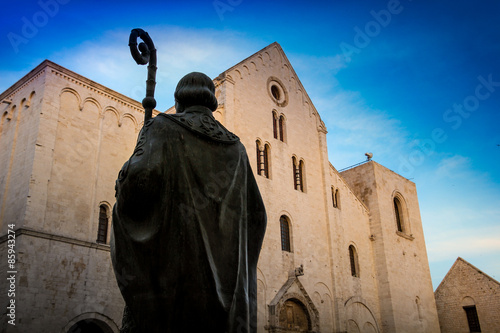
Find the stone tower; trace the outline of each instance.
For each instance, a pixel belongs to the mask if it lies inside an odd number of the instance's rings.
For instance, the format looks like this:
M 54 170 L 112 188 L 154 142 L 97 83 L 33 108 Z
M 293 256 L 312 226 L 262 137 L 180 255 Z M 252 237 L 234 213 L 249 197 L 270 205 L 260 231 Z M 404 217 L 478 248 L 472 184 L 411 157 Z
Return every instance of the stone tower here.
M 372 160 L 364 164 L 342 172 L 341 174 L 361 200 L 366 203 L 370 212 L 370 225 L 371 235 L 374 252 L 374 262 L 376 269 L 378 290 L 383 330 L 390 332 L 423 332 L 436 331 L 437 318 L 435 305 L 432 301 L 433 296 L 431 280 L 415 184 Z

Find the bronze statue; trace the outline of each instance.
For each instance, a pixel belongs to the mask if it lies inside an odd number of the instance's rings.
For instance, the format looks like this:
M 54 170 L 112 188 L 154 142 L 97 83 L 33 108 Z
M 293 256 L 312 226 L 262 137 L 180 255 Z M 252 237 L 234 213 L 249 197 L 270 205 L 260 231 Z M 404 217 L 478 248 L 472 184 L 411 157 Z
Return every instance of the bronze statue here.
M 239 138 L 221 125 L 211 114 L 217 107 L 214 83 L 203 73 L 190 73 L 180 80 L 175 92 L 176 114 L 161 114 L 145 122 L 133 154 L 121 169 L 116 184 L 116 203 L 113 210 L 112 260 L 120 289 L 126 304 L 122 332 L 138 333 L 177 332 L 256 332 L 257 295 L 256 268 L 266 226 L 265 208 L 244 147 Z M 120 275 L 125 273 L 129 278 L 121 280 Z

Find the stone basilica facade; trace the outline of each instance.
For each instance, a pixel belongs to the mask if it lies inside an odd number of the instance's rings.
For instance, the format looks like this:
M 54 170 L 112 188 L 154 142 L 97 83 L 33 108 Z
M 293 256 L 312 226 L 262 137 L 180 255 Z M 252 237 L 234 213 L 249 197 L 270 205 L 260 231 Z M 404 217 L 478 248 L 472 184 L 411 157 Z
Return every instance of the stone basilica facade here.
M 439 324 L 432 286 L 415 184 L 372 160 L 340 173 L 328 160 L 325 125 L 280 46 L 275 42 L 214 78 L 219 106 L 213 115 L 227 128 L 239 136 L 248 153 L 268 213 L 268 226 L 258 266 L 258 332 L 439 332 Z M 6 275 L 11 269 L 6 258 L 15 231 L 15 297 L 7 296 L 10 280 L 0 279 L 2 316 L 0 322 L 1 332 L 118 332 L 124 306 L 110 261 L 111 210 L 114 203 L 114 183 L 121 167 L 133 151 L 144 114 L 140 103 L 49 61 L 45 61 L 0 95 L 0 252 L 4 258 L 0 262 L 0 270 Z M 9 305 L 15 299 L 15 327 L 9 324 Z M 119 272 L 118 279 L 132 279 L 132 272 Z

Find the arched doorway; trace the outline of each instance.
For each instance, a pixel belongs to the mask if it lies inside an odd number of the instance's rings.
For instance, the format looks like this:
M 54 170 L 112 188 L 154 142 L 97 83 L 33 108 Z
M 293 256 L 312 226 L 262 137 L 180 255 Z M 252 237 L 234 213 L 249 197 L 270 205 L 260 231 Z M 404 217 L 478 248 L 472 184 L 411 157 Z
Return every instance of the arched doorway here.
M 69 329 L 67 333 L 113 333 L 113 331 L 107 324 L 102 321 L 95 319 L 85 319 L 77 322 Z
M 285 301 L 283 305 L 280 310 L 279 317 L 279 327 L 285 332 L 308 332 L 311 328 L 311 324 L 308 312 L 304 305 L 296 299 L 290 299 Z

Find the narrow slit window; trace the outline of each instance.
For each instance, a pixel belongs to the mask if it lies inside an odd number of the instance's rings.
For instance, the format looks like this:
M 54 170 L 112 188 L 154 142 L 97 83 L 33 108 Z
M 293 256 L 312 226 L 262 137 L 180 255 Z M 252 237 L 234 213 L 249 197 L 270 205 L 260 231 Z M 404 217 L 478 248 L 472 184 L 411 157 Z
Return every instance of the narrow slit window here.
M 335 202 L 335 206 L 333 207 L 338 208 L 340 209 L 340 196 L 339 191 L 340 190 L 336 189 L 334 195 Z
M 270 148 L 268 144 L 265 144 L 263 148 L 258 139 L 256 142 L 256 148 L 257 168 L 257 172 L 258 174 L 267 178 L 270 178 L 269 164 L 269 160 Z
M 301 161 L 299 163 L 299 175 L 300 191 L 304 192 L 304 163 L 305 162 Z
M 331 192 L 332 198 L 333 207 L 336 208 L 337 206 L 336 199 L 335 190 L 332 186 L 331 188 Z
M 100 205 L 99 214 L 99 221 L 98 228 L 97 243 L 104 243 L 104 245 L 107 241 L 108 225 L 108 216 L 107 207 L 104 205 Z
M 277 115 L 273 110 L 272 114 L 273 120 L 273 135 L 275 139 L 278 139 L 278 124 Z
M 283 115 L 282 114 L 279 118 L 279 140 L 283 142 L 285 141 L 284 137 L 285 129 L 285 119 Z
M 403 228 L 402 213 L 401 204 L 398 198 L 394 198 L 394 207 L 396 219 L 397 226 L 397 230 L 400 232 L 403 232 Z

